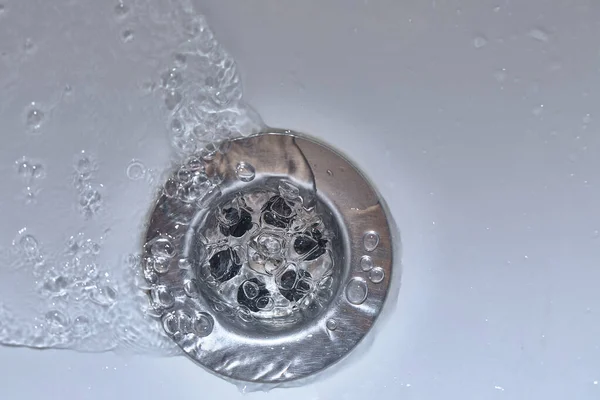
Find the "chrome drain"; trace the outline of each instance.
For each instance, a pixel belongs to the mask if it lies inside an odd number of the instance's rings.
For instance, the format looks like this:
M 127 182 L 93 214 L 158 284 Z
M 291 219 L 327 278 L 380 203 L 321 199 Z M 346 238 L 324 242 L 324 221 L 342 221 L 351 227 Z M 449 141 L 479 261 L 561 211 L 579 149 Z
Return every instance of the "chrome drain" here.
M 392 279 L 393 249 L 391 226 L 387 212 L 374 188 L 350 162 L 329 147 L 313 139 L 287 131 L 267 133 L 228 141 L 187 160 L 167 181 L 151 215 L 144 248 L 144 276 L 151 285 L 149 292 L 152 304 L 161 319 L 165 330 L 188 356 L 209 370 L 229 379 L 259 383 L 280 383 L 309 376 L 326 368 L 349 353 L 367 333 L 382 309 Z

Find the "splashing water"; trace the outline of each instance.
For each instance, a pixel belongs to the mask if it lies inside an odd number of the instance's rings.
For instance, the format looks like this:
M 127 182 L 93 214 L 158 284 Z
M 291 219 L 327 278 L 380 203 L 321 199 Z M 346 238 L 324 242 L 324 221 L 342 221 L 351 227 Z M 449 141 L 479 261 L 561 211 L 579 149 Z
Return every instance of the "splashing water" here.
M 74 13 L 59 13 L 70 1 L 55 1 L 52 21 L 62 21 L 57 28 L 70 30 L 63 44 L 69 49 L 76 47 L 76 37 L 85 35 L 87 25 L 72 23 L 68 18 L 90 22 L 114 34 L 111 40 L 87 43 L 88 64 L 71 65 L 87 58 L 67 55 L 53 58 L 43 41 L 28 39 L 35 47 L 21 45 L 27 37 L 26 26 L 12 27 L 21 37 L 14 40 L 20 44 L 6 62 L 12 72 L 0 78 L 0 87 L 37 94 L 38 86 L 30 87 L 27 77 L 19 75 L 19 69 L 33 62 L 47 65 L 48 71 L 74 71 L 59 80 L 55 98 L 33 102 L 29 99 L 21 104 L 19 116 L 20 136 L 26 139 L 27 157 L 18 158 L 13 152 L 8 159 L 1 153 L 1 168 L 12 168 L 16 188 L 26 187 L 31 199 L 44 190 L 53 195 L 29 205 L 28 212 L 16 212 L 19 226 L 5 225 L 0 236 L 0 344 L 41 348 L 65 348 L 92 352 L 112 350 L 142 352 L 170 355 L 179 351 L 162 329 L 175 329 L 184 322 L 176 317 L 158 322 L 152 303 L 164 304 L 172 301 L 167 292 L 154 285 L 150 299 L 144 291 L 150 289 L 148 272 L 142 270 L 139 253 L 144 212 L 154 200 L 153 188 L 163 184 L 157 170 L 167 168 L 164 164 L 154 167 L 153 160 L 142 159 L 130 145 L 121 165 L 122 177 L 106 176 L 105 166 L 116 162 L 106 147 L 117 153 L 128 145 L 127 136 L 141 130 L 147 136 L 166 134 L 171 150 L 171 162 L 177 163 L 202 149 L 206 158 L 219 148 L 214 144 L 224 139 L 256 133 L 264 127 L 260 117 L 242 101 L 242 87 L 236 63 L 217 41 L 202 15 L 198 14 L 188 0 L 142 0 L 114 3 L 83 1 L 71 6 Z M 124 106 L 115 99 L 128 93 L 118 88 L 141 75 L 130 67 L 138 64 L 143 71 L 153 71 L 136 84 L 139 90 L 137 101 L 149 117 L 161 112 L 162 129 L 146 134 L 149 125 L 140 121 L 126 122 L 127 112 L 133 105 Z M 138 227 L 121 223 L 118 206 L 138 202 L 125 197 L 145 182 L 152 186 L 144 204 L 139 204 Z M 94 58 L 94 46 L 101 48 L 108 44 L 108 54 L 122 54 L 109 62 L 122 63 L 121 72 L 106 80 L 107 61 Z M 152 250 L 155 259 L 165 261 L 173 253 L 169 243 L 158 240 Z M 65 133 L 59 129 L 81 132 L 81 136 L 49 150 L 44 140 L 62 141 Z M 57 203 L 49 206 L 62 218 L 60 226 L 49 222 L 52 216 L 37 208 L 45 200 Z M 87 85 L 75 84 L 81 71 L 92 71 L 105 80 L 89 81 Z M 193 329 L 206 336 L 212 328 L 212 321 L 207 317 L 196 321 Z M 123 120 L 123 132 L 105 132 L 104 120 Z M 85 114 L 69 109 L 77 95 L 92 111 Z M 255 174 L 251 165 L 241 165 L 238 172 L 240 179 L 250 181 Z M 256 244 L 264 251 L 277 252 L 277 244 L 268 238 Z M 99 87 L 114 96 L 114 107 L 94 93 Z M 110 249 L 123 242 L 125 237 L 130 241 L 118 249 L 130 249 L 116 254 Z M 259 289 L 250 283 L 244 288 L 250 297 Z M 161 273 L 165 263 L 157 262 L 152 273 Z M 185 288 L 193 297 L 196 285 L 191 281 Z M 178 180 L 193 179 L 182 171 Z M 65 124 L 54 121 L 66 113 Z M 20 9 L 16 3 L 11 12 L 17 15 Z M 2 117 L 11 111 L 0 107 Z M 179 268 L 187 268 L 183 259 Z M 53 186 L 49 181 L 61 182 Z

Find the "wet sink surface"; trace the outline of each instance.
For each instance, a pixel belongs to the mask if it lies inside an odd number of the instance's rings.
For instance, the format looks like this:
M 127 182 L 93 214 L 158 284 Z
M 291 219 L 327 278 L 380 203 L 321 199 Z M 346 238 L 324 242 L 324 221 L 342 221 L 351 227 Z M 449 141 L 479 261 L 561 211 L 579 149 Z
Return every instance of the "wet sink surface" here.
M 237 61 L 244 83 L 244 98 L 270 126 L 294 129 L 318 136 L 344 151 L 368 174 L 385 197 L 402 233 L 404 271 L 398 306 L 392 318 L 379 330 L 369 351 L 327 379 L 298 389 L 249 394 L 249 398 L 368 398 L 375 390 L 384 398 L 505 398 L 594 399 L 600 395 L 600 326 L 598 322 L 600 233 L 598 172 L 600 168 L 597 86 L 600 82 L 597 42 L 600 8 L 585 1 L 557 2 L 532 1 L 525 5 L 498 2 L 473 5 L 467 2 L 304 2 L 291 5 L 273 1 L 253 2 L 230 1 L 197 1 L 219 41 Z M 101 164 L 93 178 L 112 212 L 104 223 L 87 229 L 91 237 L 102 237 L 107 226 L 127 236 L 108 235 L 102 250 L 115 262 L 136 247 L 153 188 L 146 180 L 131 180 L 126 173 L 132 159 L 141 160 L 145 167 L 161 172 L 169 163 L 168 117 L 156 109 L 156 98 L 140 95 L 145 79 L 162 73 L 161 59 L 145 52 L 131 53 L 123 45 L 136 43 L 140 32 L 128 43 L 126 22 L 114 18 L 114 4 L 96 5 L 98 18 L 112 18 L 105 29 L 84 19 L 71 19 L 89 28 L 87 37 L 53 41 L 62 31 L 36 2 L 5 1 L 0 23 L 0 51 L 22 54 L 23 60 L 0 64 L 3 85 L 0 108 L 4 143 L 0 152 L 4 185 L 2 247 L 8 247 L 28 221 L 39 221 L 35 235 L 47 249 L 62 249 L 68 232 L 77 233 L 85 220 L 78 207 L 80 191 L 72 185 L 73 162 L 84 149 Z M 0 381 L 8 398 L 52 397 L 96 399 L 127 396 L 196 398 L 203 395 L 239 397 L 236 387 L 208 374 L 184 358 L 79 353 L 65 350 L 38 351 L 3 347 L 0 351 L 4 374 Z M 16 175 L 14 162 L 24 156 L 47 167 L 39 185 L 39 206 L 25 204 L 26 185 Z M 97 42 L 97 58 L 77 59 L 77 47 Z M 12 299 L 27 295 L 6 279 L 0 286 Z M 11 11 L 18 9 L 40 24 L 10 20 Z M 38 117 L 37 106 L 44 116 L 40 134 L 27 133 Z M 83 88 L 87 72 L 102 84 Z M 69 54 L 71 69 L 65 69 L 60 50 Z M 44 53 L 52 41 L 58 54 Z M 86 135 L 74 131 L 89 125 Z

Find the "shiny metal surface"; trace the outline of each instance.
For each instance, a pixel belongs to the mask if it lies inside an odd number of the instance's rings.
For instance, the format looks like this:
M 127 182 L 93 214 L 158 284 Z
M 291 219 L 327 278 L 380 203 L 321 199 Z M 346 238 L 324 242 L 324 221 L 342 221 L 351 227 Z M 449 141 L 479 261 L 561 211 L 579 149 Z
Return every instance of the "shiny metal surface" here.
M 287 131 L 276 131 L 251 137 L 235 139 L 221 146 L 221 150 L 191 161 L 196 169 L 202 170 L 210 184 L 203 186 L 201 193 L 190 202 L 170 194 L 167 187 L 156 203 L 148 225 L 144 250 L 145 259 L 152 261 L 153 244 L 163 239 L 169 243 L 169 263 L 158 268 L 145 264 L 145 275 L 152 285 L 149 292 L 166 330 L 190 358 L 210 371 L 230 379 L 259 383 L 280 383 L 309 376 L 328 367 L 349 353 L 369 331 L 381 311 L 394 273 L 400 273 L 392 269 L 394 259 L 391 226 L 385 208 L 376 191 L 358 169 L 332 148 L 311 138 Z M 248 193 L 254 190 L 276 190 L 282 182 L 290 182 L 298 188 L 305 209 L 317 209 L 326 227 L 333 232 L 330 250 L 334 261 L 331 276 L 327 281 L 331 288 L 331 296 L 325 301 L 285 316 L 253 317 L 230 308 L 220 302 L 221 287 L 208 284 L 200 269 L 208 257 L 203 229 L 214 209 L 238 193 Z M 240 166 L 250 166 L 251 175 L 239 177 Z M 177 180 L 178 168 L 169 182 Z M 202 168 L 196 163 L 202 159 Z M 249 260 L 243 260 L 245 269 Z

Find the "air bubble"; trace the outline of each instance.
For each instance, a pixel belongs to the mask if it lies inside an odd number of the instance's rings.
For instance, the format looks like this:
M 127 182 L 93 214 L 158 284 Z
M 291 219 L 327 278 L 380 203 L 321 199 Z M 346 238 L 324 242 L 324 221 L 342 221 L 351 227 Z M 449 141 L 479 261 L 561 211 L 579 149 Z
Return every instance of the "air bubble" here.
M 165 285 L 156 285 L 151 288 L 151 296 L 154 303 L 156 307 L 163 308 L 169 308 L 173 306 L 175 302 L 175 300 L 172 294 Z
M 209 314 L 205 313 L 200 313 L 197 317 L 194 323 L 194 330 L 196 334 L 200 337 L 205 337 L 211 334 L 214 326 L 214 320 Z
M 108 285 L 97 287 L 91 292 L 90 298 L 93 302 L 99 305 L 108 307 L 113 305 L 116 301 L 118 295 L 116 289 Z
M 77 173 L 84 179 L 89 179 L 94 171 L 95 167 L 94 163 L 88 155 L 83 150 L 75 161 L 75 165 L 74 167 Z
M 139 161 L 135 160 L 132 160 L 128 166 L 126 172 L 129 179 L 134 180 L 139 180 L 143 179 L 146 173 L 146 169 L 143 163 Z
M 185 294 L 190 298 L 194 298 L 198 296 L 197 281 L 194 279 L 184 280 L 184 286 L 183 284 Z
M 182 77 L 180 73 L 176 68 L 172 68 L 166 72 L 161 76 L 162 87 L 167 90 L 172 90 L 176 89 L 180 87 L 182 83 Z
M 544 29 L 538 28 L 533 28 L 528 32 L 529 37 L 541 42 L 548 42 L 550 38 L 550 36 Z
M 42 110 L 37 107 L 35 103 L 31 103 L 30 107 L 26 114 L 26 124 L 30 131 L 38 131 L 41 127 L 44 121 L 45 114 Z
M 369 280 L 374 283 L 379 283 L 383 281 L 385 277 L 385 273 L 383 269 L 380 267 L 374 267 L 369 273 Z
M 279 185 L 278 189 L 280 194 L 284 199 L 293 201 L 298 199 L 299 197 L 299 188 L 290 183 L 286 181 L 282 181 Z
M 483 47 L 487 45 L 488 41 L 486 37 L 482 35 L 478 35 L 480 36 L 476 36 L 473 40 L 473 46 L 477 49 L 483 48 Z
M 124 18 L 128 14 L 130 10 L 129 7 L 122 2 L 118 2 L 114 9 L 115 16 L 120 19 Z
M 241 162 L 237 164 L 236 170 L 236 174 L 238 179 L 243 182 L 248 182 L 252 181 L 255 177 L 255 168 L 250 164 L 245 162 Z
M 20 248 L 24 252 L 26 256 L 31 257 L 36 257 L 39 253 L 39 245 L 37 239 L 33 236 L 28 234 L 21 237 L 19 241 Z
M 125 29 L 121 34 L 121 39 L 123 43 L 127 43 L 132 41 L 134 38 L 134 31 L 130 29 Z
M 331 331 L 335 331 L 337 328 L 337 322 L 333 319 L 329 319 L 326 323 L 326 325 L 327 329 Z
M 244 293 L 248 299 L 253 299 L 257 297 L 259 293 L 259 288 L 257 284 L 251 281 L 245 281 L 242 287 Z
M 182 123 L 179 119 L 173 119 L 171 122 L 170 127 L 173 132 L 177 135 L 182 134 L 184 131 L 184 127 Z
M 374 265 L 372 258 L 370 256 L 364 255 L 366 256 L 362 256 L 360 260 L 360 266 L 363 271 L 368 271 L 372 269 Z
M 36 48 L 35 44 L 31 38 L 27 38 L 24 43 L 23 46 L 24 51 L 31 54 L 32 53 L 36 50 Z
M 47 325 L 50 332 L 54 334 L 59 334 L 64 333 L 67 329 L 69 324 L 69 320 L 67 316 L 61 312 L 57 310 L 53 310 L 46 313 L 45 317 L 45 321 Z
M 164 98 L 164 102 L 167 109 L 167 110 L 172 111 L 180 104 L 182 100 L 182 96 L 180 92 L 175 90 L 171 90 L 167 91 Z
M 88 336 L 91 332 L 91 323 L 88 317 L 81 315 L 73 319 L 72 329 L 75 335 L 82 337 Z
M 91 216 L 97 213 L 101 207 L 102 201 L 102 197 L 99 191 L 88 186 L 89 187 L 84 188 L 80 195 L 79 199 L 79 203 L 83 212 L 88 216 Z
M 366 283 L 362 280 L 358 278 L 352 278 L 348 283 L 345 290 L 346 298 L 351 304 L 358 305 L 362 304 L 367 298 L 368 290 Z
M 375 250 L 379 244 L 380 239 L 379 234 L 373 231 L 369 232 L 367 232 L 364 236 L 363 241 L 364 247 L 366 251 L 371 252 Z
M 179 53 L 178 53 L 174 55 L 174 60 L 176 65 L 181 68 L 185 66 L 187 62 L 187 58 L 185 54 Z
M 36 163 L 24 157 L 15 162 L 17 169 L 18 175 L 28 182 L 35 180 L 41 179 L 45 178 L 45 169 L 43 165 L 38 163 Z

